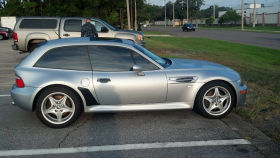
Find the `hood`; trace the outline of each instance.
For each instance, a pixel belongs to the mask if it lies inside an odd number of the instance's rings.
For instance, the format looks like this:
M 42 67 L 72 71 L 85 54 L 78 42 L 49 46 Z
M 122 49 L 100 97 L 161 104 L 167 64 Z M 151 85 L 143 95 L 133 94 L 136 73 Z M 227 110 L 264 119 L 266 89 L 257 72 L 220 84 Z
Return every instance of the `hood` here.
M 119 32 L 130 33 L 139 34 L 143 35 L 143 33 L 139 31 L 129 30 L 116 30 Z
M 203 70 L 207 69 L 211 70 L 216 69 L 230 69 L 225 66 L 218 64 L 210 62 L 199 60 L 183 59 L 179 59 L 171 58 L 172 64 L 168 67 L 165 69 L 199 69 Z

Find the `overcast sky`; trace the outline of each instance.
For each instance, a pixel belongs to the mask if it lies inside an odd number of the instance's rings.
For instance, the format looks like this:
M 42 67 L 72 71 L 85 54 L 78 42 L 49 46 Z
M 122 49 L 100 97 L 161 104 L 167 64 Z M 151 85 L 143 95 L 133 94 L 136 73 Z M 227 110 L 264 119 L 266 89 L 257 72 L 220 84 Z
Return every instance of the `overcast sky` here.
M 207 8 L 212 5 L 215 4 L 219 6 L 223 6 L 232 7 L 237 6 L 241 4 L 241 0 L 205 0 L 205 5 L 201 7 L 203 8 L 201 9 L 203 9 Z M 163 4 L 164 6 L 164 0 L 145 0 L 149 3 L 162 6 Z M 280 0 L 257 0 L 257 3 L 268 3 L 278 1 L 280 1 Z M 255 1 L 253 0 L 244 0 L 245 3 L 252 3 Z M 171 1 L 176 1 L 174 0 L 166 0 L 166 2 Z

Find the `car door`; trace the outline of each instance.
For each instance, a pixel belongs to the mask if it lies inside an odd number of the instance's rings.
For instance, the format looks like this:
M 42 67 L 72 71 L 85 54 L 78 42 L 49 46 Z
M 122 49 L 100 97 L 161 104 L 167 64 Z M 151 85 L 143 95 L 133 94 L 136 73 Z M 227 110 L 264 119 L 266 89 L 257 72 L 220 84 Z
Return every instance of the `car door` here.
M 141 104 L 162 103 L 166 101 L 167 87 L 167 82 L 165 72 L 141 55 L 131 49 L 118 46 L 89 46 L 89 52 L 91 60 L 93 71 L 93 80 L 94 88 L 96 92 L 99 103 L 103 105 L 110 105 L 133 104 Z M 131 69 L 135 64 L 140 64 L 144 69 L 143 71 L 144 75 L 140 75 L 136 72 Z
M 92 20 L 91 22 L 95 27 L 98 34 L 98 37 L 108 37 L 113 38 L 114 36 L 113 32 L 107 27 L 102 23 L 96 20 Z M 102 27 L 106 28 L 106 30 L 104 30 L 104 32 L 101 31 Z
M 81 37 L 81 30 L 82 26 L 85 22 L 86 21 L 82 18 L 77 18 L 79 17 L 75 18 L 74 17 L 72 18 L 62 18 L 61 22 L 60 31 L 60 37 L 63 38 L 80 37 Z

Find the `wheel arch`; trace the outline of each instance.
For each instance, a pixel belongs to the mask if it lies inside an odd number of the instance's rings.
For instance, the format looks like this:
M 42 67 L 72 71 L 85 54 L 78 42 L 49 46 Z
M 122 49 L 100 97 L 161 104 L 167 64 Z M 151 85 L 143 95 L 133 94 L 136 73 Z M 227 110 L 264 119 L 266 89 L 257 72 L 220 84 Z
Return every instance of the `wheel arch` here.
M 36 94 L 33 100 L 32 107 L 32 111 L 36 110 L 35 109 L 36 103 L 38 98 L 43 91 L 49 88 L 54 87 L 61 87 L 66 88 L 75 93 L 79 98 L 83 106 L 81 107 L 83 111 L 86 104 L 85 99 L 81 93 L 77 90 L 76 90 L 73 88 L 69 86 L 61 84 L 51 84 L 53 85 L 48 85 L 43 88 L 40 89 Z
M 25 49 L 28 50 L 31 43 L 36 43 L 36 41 L 38 41 L 37 43 L 39 43 L 39 41 L 45 41 L 50 40 L 50 36 L 48 34 L 37 32 L 33 33 L 31 33 L 26 36 L 25 43 Z

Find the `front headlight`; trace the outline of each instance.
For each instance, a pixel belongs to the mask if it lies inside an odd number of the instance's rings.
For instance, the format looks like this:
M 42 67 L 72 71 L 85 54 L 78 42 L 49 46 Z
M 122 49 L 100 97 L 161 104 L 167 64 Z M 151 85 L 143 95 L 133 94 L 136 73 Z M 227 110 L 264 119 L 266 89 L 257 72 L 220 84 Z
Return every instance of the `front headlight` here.
M 239 86 L 242 86 L 240 87 L 244 86 L 244 84 L 242 80 L 243 79 L 241 79 L 237 81 Z

